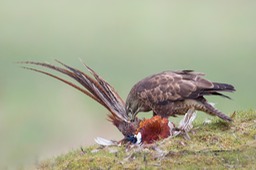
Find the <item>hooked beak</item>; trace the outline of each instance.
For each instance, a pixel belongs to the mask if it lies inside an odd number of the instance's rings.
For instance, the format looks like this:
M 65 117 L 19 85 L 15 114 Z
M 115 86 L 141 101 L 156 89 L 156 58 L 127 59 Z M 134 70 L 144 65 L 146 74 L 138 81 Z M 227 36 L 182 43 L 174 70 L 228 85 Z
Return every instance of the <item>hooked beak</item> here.
M 130 121 L 133 121 L 134 119 L 134 117 L 132 113 L 130 112 L 128 112 L 128 117 Z
M 129 112 L 128 115 L 131 122 L 134 122 L 136 118 L 136 116 L 138 113 L 139 112 L 131 113 L 133 112 Z
M 136 116 L 134 113 L 130 118 L 130 119 L 133 123 L 135 119 L 136 117 Z

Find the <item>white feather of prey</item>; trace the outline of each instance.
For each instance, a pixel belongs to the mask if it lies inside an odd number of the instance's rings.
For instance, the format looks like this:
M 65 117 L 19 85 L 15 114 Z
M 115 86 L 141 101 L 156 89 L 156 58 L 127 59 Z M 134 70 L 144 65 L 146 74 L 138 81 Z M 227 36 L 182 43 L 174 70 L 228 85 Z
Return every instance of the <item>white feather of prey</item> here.
M 96 137 L 95 140 L 96 143 L 103 146 L 110 146 L 117 145 L 117 142 L 115 141 L 110 140 L 99 137 Z
M 193 127 L 193 124 L 192 124 L 196 117 L 197 116 L 196 111 L 188 111 L 183 118 L 179 123 L 179 127 L 177 127 L 181 130 L 177 131 L 174 131 L 174 135 L 172 136 L 176 136 L 179 135 L 183 130 L 186 133 L 190 131 Z

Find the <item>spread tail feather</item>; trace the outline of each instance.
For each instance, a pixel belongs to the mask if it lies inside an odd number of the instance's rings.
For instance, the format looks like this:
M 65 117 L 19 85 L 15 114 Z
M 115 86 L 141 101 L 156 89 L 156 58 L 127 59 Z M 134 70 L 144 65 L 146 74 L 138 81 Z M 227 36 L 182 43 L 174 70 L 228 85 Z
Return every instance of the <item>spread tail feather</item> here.
M 213 85 L 215 86 L 211 89 L 213 90 L 220 91 L 230 92 L 234 92 L 235 90 L 234 86 L 229 84 L 223 83 L 218 83 L 214 82 Z
M 231 99 L 230 97 L 219 92 L 234 92 L 235 90 L 234 86 L 229 84 L 221 83 L 217 83 L 215 82 L 213 83 L 214 87 L 209 89 L 204 89 L 204 90 L 203 94 L 206 95 L 216 95 L 221 96 L 226 98 Z

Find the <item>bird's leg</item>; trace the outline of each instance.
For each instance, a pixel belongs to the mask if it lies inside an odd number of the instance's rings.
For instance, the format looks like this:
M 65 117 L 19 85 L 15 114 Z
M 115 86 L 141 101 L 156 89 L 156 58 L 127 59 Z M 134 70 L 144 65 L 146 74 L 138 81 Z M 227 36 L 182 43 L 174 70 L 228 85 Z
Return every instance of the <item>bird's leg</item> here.
M 154 111 L 153 114 L 153 116 L 156 116 L 157 115 Z
M 163 140 L 160 144 L 163 144 L 168 141 L 172 138 L 178 135 L 183 134 L 185 139 L 189 140 L 190 138 L 188 134 L 188 133 L 192 128 L 193 127 L 192 123 L 196 117 L 196 112 L 194 108 L 190 108 L 192 109 L 189 109 L 182 120 L 180 121 L 179 126 L 180 127 L 175 127 L 171 124 L 169 125 L 171 133 L 171 135 L 167 138 Z
M 184 134 L 184 138 L 186 139 L 190 139 L 189 134 L 188 136 L 188 131 L 191 130 L 193 126 L 192 123 L 194 120 L 196 116 L 196 113 L 195 108 L 190 108 L 187 112 L 182 120 L 180 121 L 179 126 L 178 128 L 174 129 L 175 130 L 173 134 L 175 135 L 173 136 L 176 136 L 180 134 L 180 133 Z

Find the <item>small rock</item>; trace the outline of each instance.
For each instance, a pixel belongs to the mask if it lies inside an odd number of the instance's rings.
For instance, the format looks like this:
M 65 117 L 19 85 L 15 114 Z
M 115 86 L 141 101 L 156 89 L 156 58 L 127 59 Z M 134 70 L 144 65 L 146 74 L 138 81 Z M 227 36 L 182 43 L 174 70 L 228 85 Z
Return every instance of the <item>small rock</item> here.
M 203 123 L 203 125 L 206 125 L 212 123 L 212 120 L 209 119 L 205 119 Z
M 110 154 L 111 153 L 117 153 L 118 151 L 118 149 L 114 148 L 108 148 Z
M 182 141 L 180 141 L 180 143 L 182 146 L 186 146 L 186 143 Z
M 95 149 L 91 151 L 91 153 L 95 153 L 99 152 L 99 149 Z

